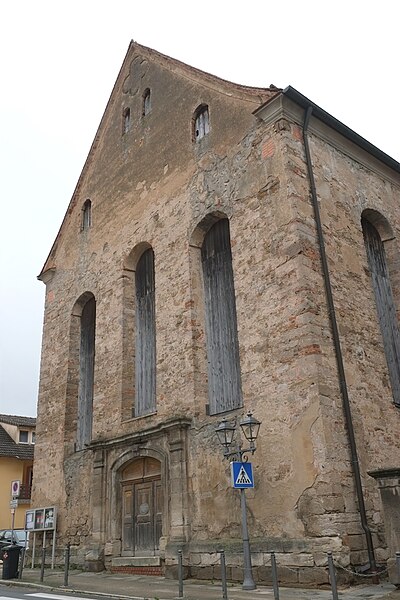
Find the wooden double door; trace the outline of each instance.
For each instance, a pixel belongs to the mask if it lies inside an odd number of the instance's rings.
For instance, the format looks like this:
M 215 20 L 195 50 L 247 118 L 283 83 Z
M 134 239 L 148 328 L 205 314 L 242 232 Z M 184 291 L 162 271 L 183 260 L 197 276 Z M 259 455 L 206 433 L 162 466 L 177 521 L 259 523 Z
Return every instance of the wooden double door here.
M 130 481 L 122 481 L 122 554 L 134 556 L 149 556 L 157 554 L 159 549 L 159 541 L 162 534 L 162 521 L 163 499 L 161 480 L 161 475 L 153 472 L 160 469 L 158 462 L 153 459 L 146 458 L 136 462 L 124 475 L 130 477 Z

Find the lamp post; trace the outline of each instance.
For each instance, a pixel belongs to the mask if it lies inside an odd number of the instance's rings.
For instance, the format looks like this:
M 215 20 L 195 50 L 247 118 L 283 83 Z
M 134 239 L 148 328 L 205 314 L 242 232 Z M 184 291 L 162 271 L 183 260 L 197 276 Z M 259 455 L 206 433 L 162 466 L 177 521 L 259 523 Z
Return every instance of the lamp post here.
M 224 418 L 215 429 L 218 439 L 224 450 L 224 458 L 228 459 L 236 457 L 240 463 L 244 463 L 248 461 L 247 453 L 255 454 L 256 446 L 256 439 L 257 439 L 261 422 L 254 418 L 250 412 L 239 423 L 240 428 L 244 436 L 249 443 L 249 448 L 243 448 L 241 438 L 237 443 L 234 438 L 237 427 L 237 421 L 229 422 Z M 253 578 L 247 520 L 247 510 L 246 503 L 245 488 L 240 488 L 241 498 L 242 537 L 243 541 L 244 571 L 244 577 L 242 587 L 245 590 L 252 590 L 257 588 Z M 236 446 L 232 447 L 233 443 Z

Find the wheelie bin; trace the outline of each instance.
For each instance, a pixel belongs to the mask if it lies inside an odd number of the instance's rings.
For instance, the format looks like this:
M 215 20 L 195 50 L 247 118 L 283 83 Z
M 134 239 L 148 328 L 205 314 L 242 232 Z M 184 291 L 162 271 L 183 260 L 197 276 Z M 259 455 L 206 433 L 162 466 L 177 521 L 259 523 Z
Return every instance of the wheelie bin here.
M 19 555 L 22 548 L 18 545 L 9 545 L 1 548 L 1 556 L 3 563 L 2 575 L 2 579 L 10 579 L 17 578 L 18 576 Z

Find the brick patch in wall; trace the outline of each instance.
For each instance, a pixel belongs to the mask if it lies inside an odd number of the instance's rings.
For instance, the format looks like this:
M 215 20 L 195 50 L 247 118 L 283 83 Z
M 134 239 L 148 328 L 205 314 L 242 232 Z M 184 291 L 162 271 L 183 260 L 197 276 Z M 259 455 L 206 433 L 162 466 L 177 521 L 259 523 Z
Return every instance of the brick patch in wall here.
M 273 156 L 275 149 L 274 143 L 272 139 L 270 139 L 264 143 L 262 147 L 262 159 L 267 158 Z

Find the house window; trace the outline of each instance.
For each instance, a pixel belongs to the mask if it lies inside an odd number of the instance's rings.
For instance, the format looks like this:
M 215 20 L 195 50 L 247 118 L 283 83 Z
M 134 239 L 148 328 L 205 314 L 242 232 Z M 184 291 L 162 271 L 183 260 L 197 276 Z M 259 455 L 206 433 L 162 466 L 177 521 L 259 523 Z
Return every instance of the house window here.
M 195 112 L 193 122 L 193 141 L 198 142 L 208 134 L 210 130 L 208 105 L 200 105 Z
M 90 228 L 92 224 L 91 209 L 91 202 L 88 198 L 88 200 L 86 200 L 83 207 L 82 216 L 82 230 L 86 230 Z
M 151 111 L 151 95 L 150 90 L 148 87 L 143 94 L 142 115 L 145 116 Z
M 123 110 L 123 134 L 124 134 L 128 132 L 130 128 L 130 124 L 131 116 L 130 109 L 131 108 L 127 107 Z
M 96 303 L 93 296 L 83 306 L 81 317 L 80 338 L 79 367 L 78 406 L 77 439 L 77 448 L 81 449 L 91 441 L 92 429 L 93 396 L 94 380 L 95 340 Z
M 34 430 L 31 434 L 31 443 L 34 444 L 35 444 L 35 434 Z
M 156 408 L 156 341 L 155 318 L 155 287 L 154 264 L 154 251 L 150 248 L 141 255 L 137 264 L 135 276 L 136 304 L 136 317 L 135 372 L 135 417 L 153 412 Z
M 210 415 L 235 409 L 242 406 L 241 382 L 235 296 L 230 239 L 229 223 L 228 219 L 221 219 L 210 228 L 203 241 L 201 253 L 204 287 L 204 298 L 208 371 L 209 401 Z
M 396 406 L 400 407 L 400 336 L 396 312 L 386 254 L 384 244 L 379 232 L 372 223 L 363 216 L 361 220 L 367 257 L 371 276 L 379 322 L 380 326 L 392 390 L 393 399 Z
M 19 442 L 22 443 L 28 443 L 29 441 L 29 432 L 25 430 L 20 430 L 19 433 Z

